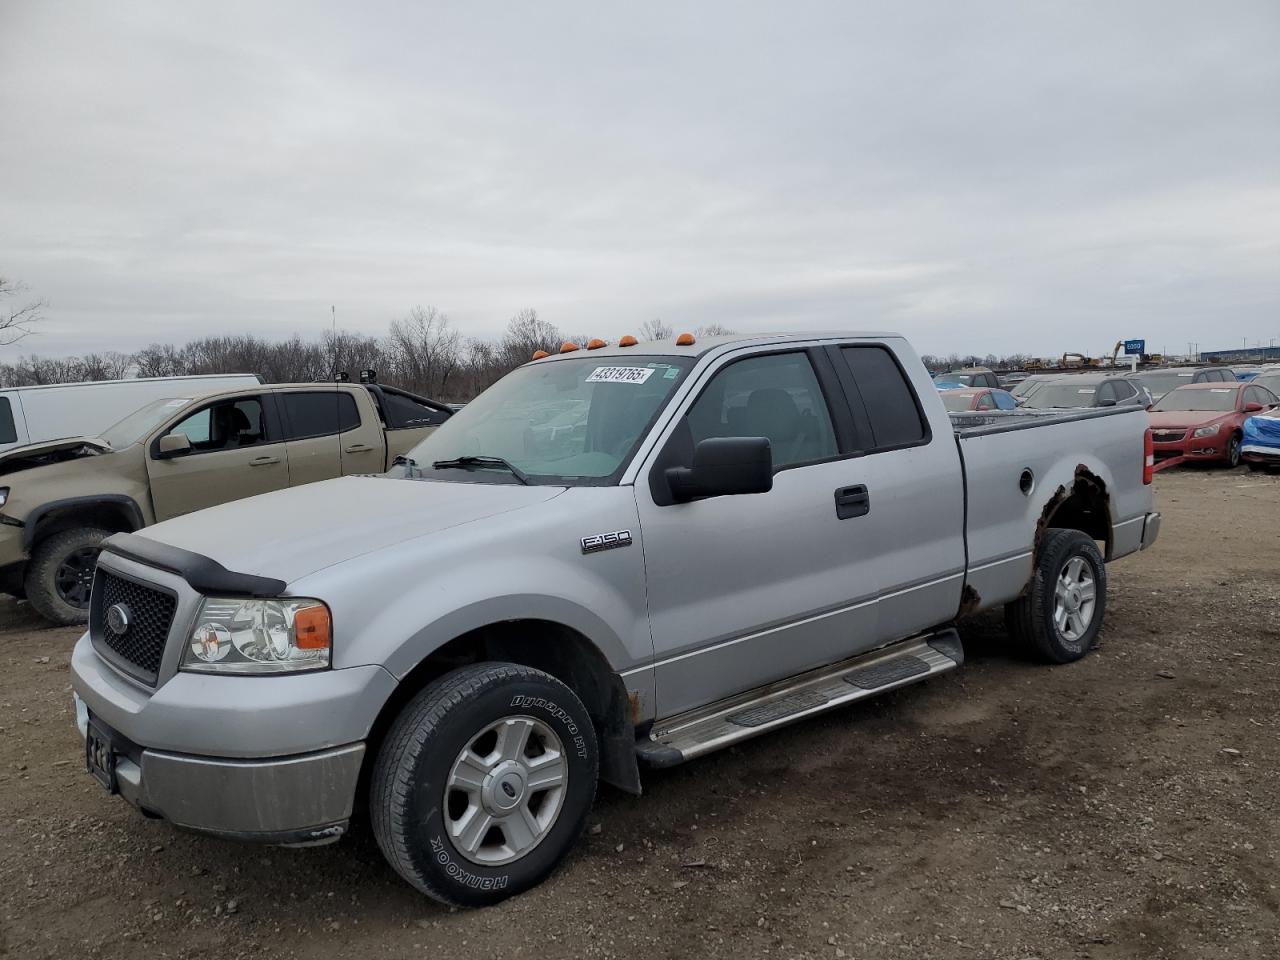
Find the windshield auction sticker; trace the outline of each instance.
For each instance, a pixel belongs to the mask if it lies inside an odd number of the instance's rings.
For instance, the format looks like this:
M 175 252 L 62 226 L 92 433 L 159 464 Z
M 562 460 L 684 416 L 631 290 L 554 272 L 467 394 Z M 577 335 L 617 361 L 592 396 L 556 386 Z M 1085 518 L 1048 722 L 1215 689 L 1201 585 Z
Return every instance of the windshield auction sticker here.
M 642 368 L 612 366 L 608 367 L 597 367 L 586 379 L 586 383 L 603 382 L 637 384 L 644 384 L 655 371 L 650 368 Z

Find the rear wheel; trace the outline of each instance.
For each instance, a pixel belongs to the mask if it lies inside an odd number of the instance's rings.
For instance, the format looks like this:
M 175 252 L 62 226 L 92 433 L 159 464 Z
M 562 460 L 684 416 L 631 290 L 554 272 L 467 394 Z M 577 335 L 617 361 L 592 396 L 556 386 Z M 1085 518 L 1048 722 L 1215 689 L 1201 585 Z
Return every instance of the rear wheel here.
M 42 616 L 58 625 L 69 625 L 86 622 L 88 618 L 90 594 L 101 542 L 110 535 L 109 531 L 94 526 L 64 531 L 49 537 L 35 547 L 25 575 L 26 595 L 33 608 Z
M 1082 658 L 1092 647 L 1102 626 L 1106 595 L 1106 572 L 1103 558 L 1092 538 L 1078 530 L 1050 529 L 1042 540 L 1029 587 L 1020 598 L 1006 606 L 1006 623 L 1010 633 L 1023 647 L 1040 658 L 1055 663 L 1068 663 Z
M 483 663 L 453 671 L 427 687 L 406 706 L 389 731 L 375 763 L 370 790 L 370 817 L 378 845 L 395 870 L 412 885 L 434 899 L 460 906 L 487 906 L 536 885 L 552 872 L 579 839 L 595 795 L 599 761 L 595 733 L 585 707 L 569 688 L 546 673 L 516 664 Z

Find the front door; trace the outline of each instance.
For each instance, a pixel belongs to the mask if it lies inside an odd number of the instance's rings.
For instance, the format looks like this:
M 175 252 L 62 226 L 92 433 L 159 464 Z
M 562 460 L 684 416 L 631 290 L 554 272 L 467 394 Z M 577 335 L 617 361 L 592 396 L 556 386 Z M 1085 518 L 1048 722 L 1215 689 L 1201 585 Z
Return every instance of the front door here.
M 191 444 L 190 450 L 177 456 L 166 456 L 160 453 L 156 437 L 149 446 L 147 465 L 156 520 L 163 520 L 222 503 L 283 488 L 289 485 L 289 465 L 271 394 L 232 397 L 203 405 L 164 432 L 185 434 Z
M 878 546 L 868 539 L 855 492 L 861 473 L 827 399 L 837 388 L 828 358 L 801 349 L 732 359 L 713 373 L 682 414 L 656 458 L 642 472 L 635 488 L 645 557 L 650 621 L 655 645 L 658 718 L 668 717 L 708 702 L 844 658 L 877 636 Z M 716 497 L 685 503 L 670 503 L 660 476 L 667 467 L 690 464 L 694 445 L 705 438 L 726 436 L 767 437 L 771 443 L 775 473 L 772 490 L 763 494 Z M 837 491 L 843 491 L 847 506 L 837 506 Z M 820 383 L 816 359 L 824 373 L 826 389 Z

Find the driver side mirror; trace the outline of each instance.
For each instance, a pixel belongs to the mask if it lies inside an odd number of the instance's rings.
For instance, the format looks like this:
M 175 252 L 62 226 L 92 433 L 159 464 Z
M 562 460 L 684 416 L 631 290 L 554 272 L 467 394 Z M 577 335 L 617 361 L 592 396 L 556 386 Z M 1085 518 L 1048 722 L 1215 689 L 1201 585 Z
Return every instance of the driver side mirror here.
M 1117 406 L 1117 401 L 1112 398 L 1108 398 L 1099 401 L 1098 406 L 1101 407 L 1113 407 Z
M 158 438 L 158 453 L 163 458 L 169 458 L 181 456 L 191 452 L 191 441 L 187 435 L 179 433 L 171 433 Z
M 1266 409 L 1263 404 L 1251 400 L 1244 405 L 1244 412 L 1251 413 L 1261 412 Z
M 703 439 L 695 447 L 692 467 L 673 467 L 666 470 L 665 474 L 674 502 L 686 502 L 696 498 L 769 492 L 772 487 L 773 468 L 770 441 L 763 437 L 727 437 Z

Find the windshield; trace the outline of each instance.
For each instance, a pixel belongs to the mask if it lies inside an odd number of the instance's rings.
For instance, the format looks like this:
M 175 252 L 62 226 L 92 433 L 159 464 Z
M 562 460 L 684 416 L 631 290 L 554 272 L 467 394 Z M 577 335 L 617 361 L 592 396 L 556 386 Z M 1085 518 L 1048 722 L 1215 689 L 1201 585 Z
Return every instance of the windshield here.
M 1163 372 L 1151 372 L 1139 374 L 1139 378 L 1155 396 L 1163 395 L 1177 388 L 1194 382 L 1194 371 L 1165 371 Z
M 1198 412 L 1230 412 L 1235 410 L 1239 387 L 1227 387 L 1202 389 L 1197 387 L 1193 389 L 1177 389 L 1167 394 L 1150 409 L 1159 412 L 1175 411 Z
M 975 394 L 967 392 L 953 392 L 945 391 L 940 393 L 947 411 L 952 412 L 959 412 L 972 410 Z
M 1036 392 L 1040 389 L 1047 383 L 1052 382 L 1052 377 L 1044 377 L 1036 375 L 1028 378 L 1015 386 L 1010 392 L 1016 397 L 1024 397 Z
M 157 400 L 135 411 L 102 432 L 99 436 L 115 451 L 131 445 L 144 437 L 155 427 L 182 407 L 191 402 L 190 398 L 170 398 Z
M 582 357 L 528 364 L 515 370 L 457 412 L 407 455 L 414 463 L 410 475 L 427 475 L 434 479 L 467 481 L 477 469 L 494 474 L 485 480 L 517 481 L 499 464 L 468 464 L 465 470 L 433 468 L 433 464 L 468 457 L 496 457 L 504 459 L 535 483 L 601 484 L 611 482 L 620 473 L 668 397 L 694 364 L 692 358 L 641 356 Z
M 1049 381 L 1041 388 L 1027 395 L 1024 402 L 1025 407 L 1037 409 L 1057 408 L 1094 407 L 1098 387 L 1097 383 L 1054 382 Z

